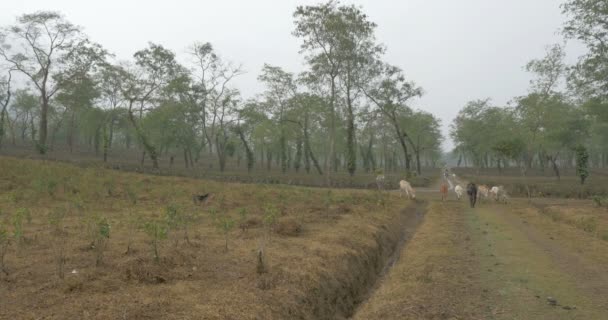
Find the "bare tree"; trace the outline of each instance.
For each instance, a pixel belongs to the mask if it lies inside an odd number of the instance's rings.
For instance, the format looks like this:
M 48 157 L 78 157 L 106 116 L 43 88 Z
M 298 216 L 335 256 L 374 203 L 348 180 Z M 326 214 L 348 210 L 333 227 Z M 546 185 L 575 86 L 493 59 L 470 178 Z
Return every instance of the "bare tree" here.
M 92 55 L 82 55 L 83 51 L 94 52 L 94 49 L 78 27 L 70 23 L 60 13 L 49 11 L 41 11 L 31 14 L 25 14 L 17 18 L 17 24 L 5 28 L 0 34 L 0 57 L 4 58 L 13 68 L 25 75 L 39 92 L 41 105 L 40 106 L 39 133 L 37 144 L 38 152 L 46 153 L 48 116 L 50 101 L 60 88 L 62 83 L 81 74 L 76 68 L 88 67 L 92 61 Z

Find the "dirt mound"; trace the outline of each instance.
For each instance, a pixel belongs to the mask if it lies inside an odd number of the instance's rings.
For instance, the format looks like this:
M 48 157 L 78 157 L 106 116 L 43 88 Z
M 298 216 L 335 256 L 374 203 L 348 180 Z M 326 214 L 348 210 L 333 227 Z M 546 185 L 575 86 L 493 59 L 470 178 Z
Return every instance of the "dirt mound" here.
M 275 228 L 275 232 L 280 235 L 285 236 L 290 236 L 294 237 L 299 235 L 302 233 L 303 229 L 302 225 L 298 222 L 295 220 L 290 218 L 290 219 L 279 220 Z

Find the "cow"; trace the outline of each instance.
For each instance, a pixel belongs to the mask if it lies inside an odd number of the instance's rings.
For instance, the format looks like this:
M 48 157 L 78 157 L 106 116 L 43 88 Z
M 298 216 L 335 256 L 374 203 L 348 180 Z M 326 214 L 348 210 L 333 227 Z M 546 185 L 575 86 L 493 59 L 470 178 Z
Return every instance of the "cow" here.
M 447 199 L 448 195 L 448 185 L 444 183 L 443 182 L 440 186 L 440 192 L 442 200 L 443 201 L 445 201 Z
M 464 188 L 460 185 L 456 185 L 456 187 L 454 189 L 457 196 L 457 198 L 459 201 L 464 194 Z
M 489 192 L 490 190 L 488 186 L 486 185 L 479 185 L 478 188 L 478 193 L 477 195 L 479 200 L 482 196 L 485 200 L 485 198 L 488 198 Z
M 404 180 L 402 180 L 399 182 L 400 190 L 400 197 L 402 197 L 403 193 L 405 193 L 409 199 L 414 199 L 416 198 L 415 191 L 411 186 L 412 185 L 408 182 Z
M 500 201 L 507 203 L 508 197 L 507 193 L 503 186 L 494 186 L 490 189 L 489 193 L 497 202 Z

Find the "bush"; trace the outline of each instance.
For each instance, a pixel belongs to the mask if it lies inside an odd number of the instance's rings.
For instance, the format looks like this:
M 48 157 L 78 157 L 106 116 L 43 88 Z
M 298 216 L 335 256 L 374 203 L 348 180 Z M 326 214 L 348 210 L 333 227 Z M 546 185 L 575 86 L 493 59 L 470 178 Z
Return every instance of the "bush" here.
M 242 208 L 238 210 L 239 218 L 239 227 L 240 227 L 242 232 L 246 232 L 249 227 L 249 226 L 247 223 L 247 217 L 248 213 L 246 208 Z
M 597 230 L 598 224 L 598 222 L 596 217 L 581 217 L 576 223 L 577 227 L 589 233 L 593 233 Z
M 0 271 L 1 271 L 8 275 L 8 273 L 5 269 L 5 265 L 4 260 L 6 254 L 8 250 L 9 242 L 9 237 L 8 232 L 1 223 L 0 226 Z
M 593 196 L 592 199 L 596 205 L 598 207 L 602 207 L 603 201 L 604 201 L 603 197 L 599 196 L 595 195 L 597 196 Z
M 217 228 L 224 234 L 225 240 L 225 251 L 228 251 L 228 239 L 229 233 L 233 228 L 235 224 L 235 221 L 227 214 L 218 214 L 220 215 L 215 215 L 215 217 L 214 221 Z
M 153 221 L 147 221 L 144 225 L 144 229 L 145 233 L 149 236 L 150 240 L 151 247 L 153 251 L 154 258 L 157 263 L 160 261 L 159 250 L 162 240 L 167 239 L 168 235 L 169 229 L 164 221 L 151 220 Z
M 106 178 L 103 182 L 103 186 L 106 191 L 108 197 L 113 197 L 115 192 L 116 184 L 115 179 L 110 174 L 110 176 Z
M 28 209 L 24 208 L 18 208 L 12 218 L 12 222 L 14 230 L 13 231 L 13 235 L 17 243 L 21 243 L 23 239 L 24 235 L 23 226 L 24 220 L 31 224 L 31 215 Z
M 105 217 L 97 218 L 96 225 L 95 252 L 96 252 L 96 266 L 101 265 L 103 259 L 103 255 L 107 247 L 108 242 L 110 237 L 110 225 Z
M 57 274 L 60 279 L 64 279 L 64 268 L 66 260 L 67 232 L 65 232 L 63 223 L 66 215 L 66 209 L 62 208 L 56 208 L 50 212 L 48 217 L 51 234 L 53 235 L 53 240 L 51 244 L 55 252 Z
M 277 209 L 271 206 L 268 206 L 265 211 L 265 213 L 263 219 L 263 223 L 266 229 L 268 239 L 271 239 L 271 234 L 275 226 L 278 214 Z

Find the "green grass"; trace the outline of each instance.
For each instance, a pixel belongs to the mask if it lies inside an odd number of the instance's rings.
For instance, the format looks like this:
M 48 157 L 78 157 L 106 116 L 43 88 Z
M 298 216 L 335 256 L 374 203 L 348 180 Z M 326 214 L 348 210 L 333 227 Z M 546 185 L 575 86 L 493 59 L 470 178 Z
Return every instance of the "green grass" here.
M 576 279 L 571 277 L 568 273 L 558 267 L 557 263 L 543 248 L 532 242 L 525 232 L 506 220 L 505 215 L 512 214 L 495 210 L 495 207 L 487 207 L 474 210 L 467 210 L 466 215 L 469 228 L 478 240 L 476 244 L 481 266 L 480 271 L 485 283 L 491 287 L 490 294 L 498 310 L 492 319 L 601 319 L 605 313 L 596 308 L 585 293 L 581 292 L 578 288 Z M 548 296 L 556 298 L 562 306 L 577 306 L 577 311 L 572 313 L 559 307 L 548 306 L 546 300 Z

